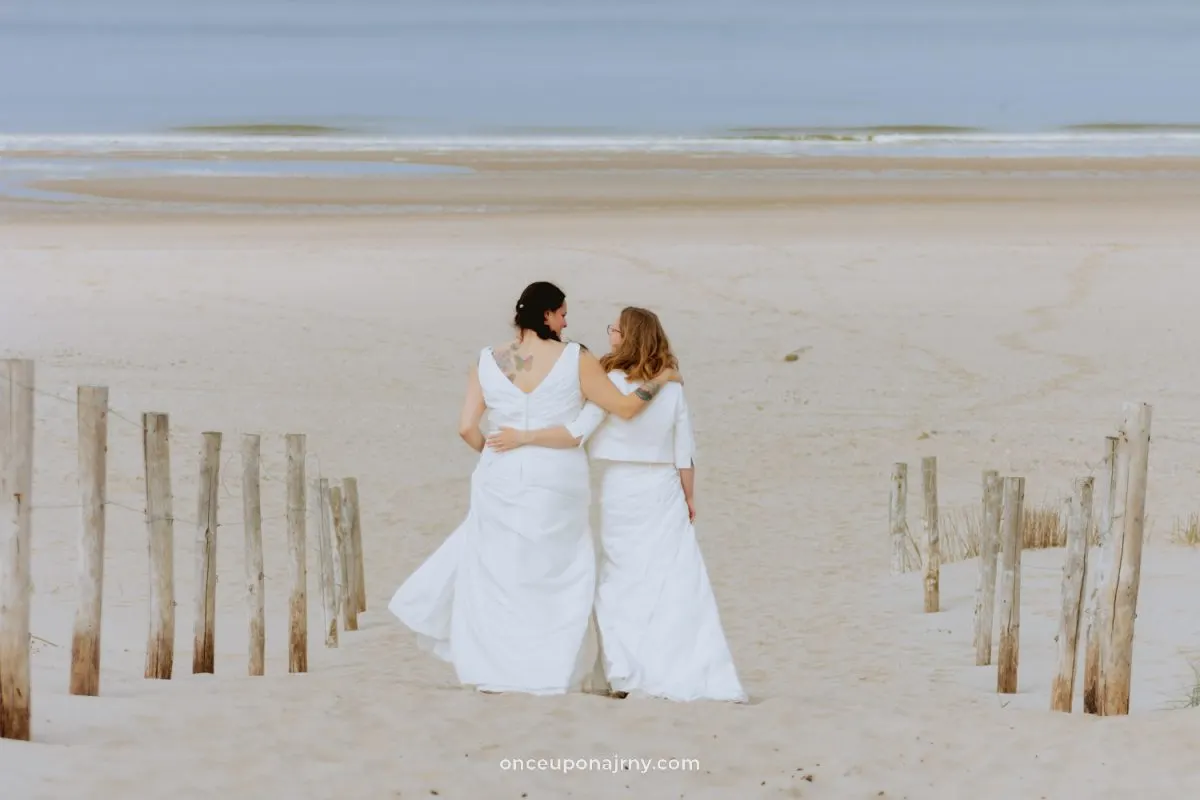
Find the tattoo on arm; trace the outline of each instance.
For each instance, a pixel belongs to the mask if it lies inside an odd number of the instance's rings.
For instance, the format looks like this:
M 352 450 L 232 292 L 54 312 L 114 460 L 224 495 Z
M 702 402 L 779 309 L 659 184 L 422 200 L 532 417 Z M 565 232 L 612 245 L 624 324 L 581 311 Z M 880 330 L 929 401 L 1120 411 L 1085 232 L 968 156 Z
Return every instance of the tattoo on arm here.
M 662 390 L 662 384 L 656 381 L 650 381 L 639 386 L 634 393 L 638 398 L 648 403 Z

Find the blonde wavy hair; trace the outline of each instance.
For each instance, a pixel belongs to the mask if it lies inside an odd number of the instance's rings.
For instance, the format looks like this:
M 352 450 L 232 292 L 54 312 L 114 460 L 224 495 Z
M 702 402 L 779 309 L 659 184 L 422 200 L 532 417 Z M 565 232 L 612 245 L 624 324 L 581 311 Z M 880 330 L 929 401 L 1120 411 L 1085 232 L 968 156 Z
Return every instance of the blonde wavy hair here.
M 631 381 L 642 382 L 651 380 L 669 368 L 678 368 L 678 362 L 672 351 L 668 337 L 657 315 L 648 309 L 630 306 L 623 309 L 620 314 L 618 324 L 622 339 L 621 345 L 600 359 L 601 365 L 605 371 L 622 370 Z

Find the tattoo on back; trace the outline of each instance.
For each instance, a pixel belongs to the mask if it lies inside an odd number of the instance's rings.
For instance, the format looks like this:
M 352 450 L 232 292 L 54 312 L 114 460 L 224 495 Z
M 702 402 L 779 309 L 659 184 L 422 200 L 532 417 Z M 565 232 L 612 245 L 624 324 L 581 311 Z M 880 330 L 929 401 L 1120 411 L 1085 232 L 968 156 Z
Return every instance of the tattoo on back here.
M 518 355 L 519 343 L 514 342 L 505 348 L 493 348 L 493 355 L 495 362 L 500 370 L 510 381 L 515 380 L 516 371 L 527 371 L 532 369 L 533 355 L 523 358 Z

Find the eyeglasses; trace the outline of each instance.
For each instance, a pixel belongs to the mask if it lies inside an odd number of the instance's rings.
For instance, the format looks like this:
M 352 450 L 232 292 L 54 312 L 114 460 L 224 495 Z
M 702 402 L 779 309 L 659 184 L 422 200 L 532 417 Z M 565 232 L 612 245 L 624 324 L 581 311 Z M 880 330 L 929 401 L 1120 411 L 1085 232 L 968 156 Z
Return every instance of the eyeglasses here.
M 617 328 L 611 324 L 607 326 L 607 333 L 611 335 L 614 333 L 619 334 L 622 332 Z

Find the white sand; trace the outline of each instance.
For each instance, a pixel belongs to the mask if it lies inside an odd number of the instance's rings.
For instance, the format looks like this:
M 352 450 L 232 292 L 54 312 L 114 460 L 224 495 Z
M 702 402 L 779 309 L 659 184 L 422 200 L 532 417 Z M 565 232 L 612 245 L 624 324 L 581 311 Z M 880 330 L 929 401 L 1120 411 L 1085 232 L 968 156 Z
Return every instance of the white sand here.
M 422 219 L 29 220 L 0 226 L 0 354 L 37 358 L 39 388 L 65 398 L 37 398 L 34 632 L 45 640 L 34 655 L 34 744 L 0 742 L 0 796 L 6 798 L 449 798 L 666 797 L 946 798 L 1197 797 L 1200 711 L 1171 708 L 1188 695 L 1200 649 L 1200 553 L 1165 543 L 1172 516 L 1200 508 L 1200 362 L 1196 358 L 1200 200 L 1181 187 L 1131 203 L 1122 200 L 1146 189 L 1133 177 L 1036 201 L 989 203 L 977 180 L 972 202 L 757 209 Z M 599 348 L 605 325 L 627 301 L 658 308 L 683 359 L 699 440 L 699 530 L 733 652 L 754 702 L 750 706 L 479 695 L 456 687 L 450 668 L 424 654 L 384 607 L 393 590 L 462 518 L 473 455 L 453 434 L 465 371 L 478 348 L 505 335 L 510 306 L 525 282 L 542 277 L 560 282 L 570 296 L 570 335 Z M 1053 500 L 1096 467 L 1125 400 L 1155 404 L 1149 507 L 1154 534 L 1143 571 L 1131 717 L 1103 719 L 1048 713 L 1062 550 L 1025 554 L 1019 695 L 997 698 L 993 668 L 974 668 L 971 633 L 975 561 L 945 567 L 942 614 L 922 615 L 919 575 L 888 577 L 887 496 L 891 462 L 907 459 L 913 474 L 909 524 L 919 530 L 919 457 L 938 455 L 944 506 L 975 505 L 981 469 L 1026 475 L 1028 501 Z M 171 683 L 141 678 L 146 632 L 146 534 L 139 512 L 114 506 L 109 515 L 101 698 L 66 695 L 78 512 L 75 488 L 75 385 L 105 383 L 122 418 L 111 420 L 110 491 L 114 503 L 141 508 L 140 411 L 171 413 L 177 528 L 178 649 Z M 369 610 L 336 651 L 322 647 L 315 539 L 310 519 L 310 674 L 286 675 L 283 433 L 308 433 L 310 474 L 360 477 Z M 192 560 L 200 431 L 224 431 L 217 676 L 191 677 Z M 247 679 L 238 449 L 240 432 L 263 432 L 269 675 Z M 504 772 L 503 759 L 505 758 L 698 758 L 695 772 Z M 784 353 L 809 347 L 795 364 Z

